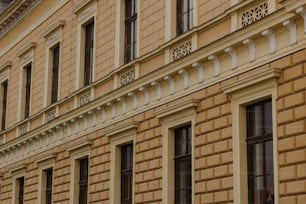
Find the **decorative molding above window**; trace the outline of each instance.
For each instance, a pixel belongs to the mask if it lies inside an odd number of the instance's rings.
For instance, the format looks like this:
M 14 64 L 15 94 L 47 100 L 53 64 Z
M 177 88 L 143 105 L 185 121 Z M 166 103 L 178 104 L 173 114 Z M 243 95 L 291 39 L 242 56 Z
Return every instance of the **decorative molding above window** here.
M 133 121 L 131 122 L 130 122 L 123 124 L 122 125 L 107 129 L 105 133 L 106 136 L 109 137 L 121 134 L 121 133 L 125 133 L 129 131 L 136 131 L 137 127 L 138 129 L 139 122 Z
M 266 2 L 264 2 L 262 3 L 252 7 L 245 11 L 240 14 L 240 27 L 242 28 L 252 24 L 257 21 L 260 20 L 268 15 L 268 3 Z
M 54 161 L 56 157 L 56 154 L 51 152 L 52 153 L 48 152 L 47 153 L 39 154 L 36 158 L 35 156 L 35 161 L 38 165 L 39 164 L 49 161 Z
M 36 46 L 36 42 L 31 42 L 27 44 L 21 49 L 16 53 L 19 58 L 20 58 L 22 66 L 20 67 L 23 67 L 32 61 L 34 53 L 34 50 Z
M 173 48 L 172 48 L 171 52 L 172 60 L 175 61 L 180 59 L 188 55 L 192 52 L 192 43 L 191 39 L 190 39 L 186 41 L 182 43 L 181 43 Z
M 28 163 L 22 162 L 20 163 L 18 163 L 10 166 L 9 169 L 12 173 L 17 173 L 18 171 L 18 173 L 26 170 L 27 164 Z
M 48 122 L 56 118 L 56 108 L 55 107 L 53 108 L 46 113 L 46 120 L 44 121 Z
M 67 145 L 66 147 L 66 151 L 72 153 L 80 149 L 85 150 L 85 151 L 90 150 L 90 146 L 91 146 L 93 140 L 86 137 L 84 137 L 80 140 Z
M 79 95 L 79 106 L 81 106 L 90 102 L 91 100 L 91 91 L 89 90 L 85 92 L 83 92 L 83 93 Z
M 136 76 L 136 73 L 135 68 L 133 68 L 125 72 L 120 75 L 120 86 L 123 86 L 135 80 Z
M 232 94 L 241 90 L 247 87 L 253 86 L 265 82 L 263 81 L 267 81 L 271 79 L 276 79 L 280 77 L 281 71 L 280 69 L 276 68 L 272 68 L 256 74 L 248 77 L 225 85 L 221 87 L 221 91 L 222 89 L 224 93 L 228 94 Z
M 37 6 L 42 0 L 23 0 L 17 7 L 0 25 L 0 38 L 3 36 L 20 21 Z M 18 1 L 15 2 L 18 3 Z M 13 3 L 14 5 L 14 2 Z
M 52 46 L 60 41 L 61 35 L 62 35 L 61 32 L 62 28 L 65 24 L 65 20 L 61 19 L 54 23 L 45 30 L 42 35 L 45 39 L 46 37 L 47 44 L 48 46 Z
M 155 113 L 156 117 L 157 118 L 159 119 L 167 117 L 171 115 L 174 115 L 181 111 L 187 110 L 189 109 L 193 109 L 197 107 L 199 103 L 199 100 L 197 99 L 192 99 L 188 100 L 178 104 L 171 107 L 167 107 L 163 109 L 162 109 Z
M 0 82 L 2 82 L 8 79 L 9 73 L 9 69 L 12 65 L 12 62 L 10 61 L 5 62 L 3 65 L 0 65 Z
M 52 33 L 59 28 L 64 26 L 65 24 L 65 20 L 63 19 L 59 19 L 59 20 L 50 25 L 43 33 L 42 35 L 45 39 L 47 37 Z

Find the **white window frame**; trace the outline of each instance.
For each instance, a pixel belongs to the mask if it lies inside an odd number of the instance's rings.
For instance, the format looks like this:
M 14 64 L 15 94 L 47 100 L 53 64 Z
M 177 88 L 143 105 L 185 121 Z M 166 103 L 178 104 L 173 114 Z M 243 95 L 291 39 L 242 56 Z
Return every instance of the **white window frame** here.
M 124 57 L 125 47 L 124 49 L 125 43 L 125 23 L 124 25 L 125 17 L 125 0 L 117 0 L 116 3 L 116 22 L 115 43 L 115 69 L 120 67 L 120 66 L 124 65 Z M 140 5 L 142 2 L 141 0 L 137 0 L 137 37 L 136 58 L 140 56 L 140 24 Z
M 87 203 L 89 203 L 89 190 L 90 182 L 89 184 L 90 178 L 90 157 L 91 145 L 92 141 L 86 138 L 84 138 L 79 141 L 72 143 L 68 146 L 66 150 L 70 153 L 70 162 L 71 166 L 70 173 L 70 182 L 69 203 L 72 204 L 78 204 L 79 198 L 79 187 L 78 182 L 79 184 L 79 173 L 80 175 L 79 168 L 79 160 L 83 158 L 88 157 L 88 182 Z
M 232 95 L 232 124 L 233 146 L 233 170 L 234 198 L 234 202 L 238 204 L 243 204 L 248 203 L 248 189 L 247 182 L 248 178 L 247 173 L 247 154 L 246 131 L 246 106 L 266 99 L 271 99 L 272 103 L 273 139 L 274 179 L 274 185 L 275 203 L 278 203 L 279 199 L 278 180 L 278 166 L 277 129 L 276 118 L 277 84 L 276 80 L 280 75 L 280 71 L 277 69 L 270 69 L 249 77 L 227 85 L 222 88 L 225 93 Z
M 176 33 L 176 27 L 177 23 L 176 14 L 176 5 L 177 0 L 168 0 L 166 1 L 165 2 L 165 11 L 166 9 L 165 18 L 165 42 L 166 42 L 176 37 L 178 37 Z M 198 1 L 200 0 L 193 0 L 194 9 L 193 12 L 193 27 L 199 26 L 198 25 Z
M 31 65 L 31 89 L 33 89 L 33 81 L 34 65 L 33 61 L 34 57 L 34 50 L 36 46 L 36 42 L 31 42 L 28 44 L 23 48 L 19 51 L 18 50 L 17 55 L 20 59 L 20 77 L 19 86 L 18 105 L 17 117 L 18 121 L 25 119 L 24 118 L 24 110 L 25 94 L 23 90 L 24 85 L 25 81 L 25 67 L 27 67 L 30 63 Z M 30 118 L 31 116 L 31 105 L 32 93 L 30 93 L 29 115 Z
M 49 153 L 40 155 L 36 158 L 35 157 L 35 161 L 38 165 L 39 178 L 38 183 L 38 203 L 43 204 L 45 204 L 45 196 L 46 179 L 45 170 L 52 168 L 53 169 L 52 186 L 52 202 L 54 197 L 53 195 L 54 189 L 54 172 L 55 154 Z
M 60 49 L 59 62 L 58 85 L 58 99 L 60 98 L 60 94 L 61 74 L 61 51 L 62 45 L 61 47 L 62 37 L 62 29 L 65 24 L 64 20 L 60 19 L 49 27 L 50 28 L 47 28 L 43 35 L 43 36 L 46 40 L 46 63 L 45 68 L 46 66 L 45 73 L 45 77 L 44 96 L 45 94 L 44 101 L 44 107 L 46 107 L 51 104 L 52 75 L 53 63 L 53 48 L 58 44 Z
M 84 50 L 85 42 L 85 28 L 86 24 L 87 24 L 93 20 L 94 22 L 94 34 L 93 55 L 93 63 L 92 78 L 92 82 L 96 81 L 95 80 L 95 62 L 96 48 L 97 18 L 96 19 L 97 13 L 97 0 L 93 0 L 95 1 L 86 1 L 80 2 L 83 4 L 81 4 L 74 9 L 73 13 L 77 15 L 77 21 L 78 19 L 77 28 L 77 56 L 75 84 L 75 89 L 77 90 L 83 87 L 84 87 L 84 67 L 85 59 L 84 61 L 85 54 Z
M 165 204 L 170 203 L 174 203 L 175 195 L 174 189 L 175 191 L 174 180 L 175 182 L 174 173 L 174 130 L 179 127 L 190 124 L 192 133 L 191 138 L 192 147 L 191 148 L 191 160 L 192 166 L 191 170 L 192 174 L 192 196 L 192 203 L 195 203 L 195 167 L 194 163 L 195 159 L 195 148 L 194 144 L 195 134 L 195 120 L 196 114 L 195 109 L 198 104 L 198 100 L 190 100 L 175 106 L 161 110 L 156 113 L 156 117 L 160 119 L 162 127 L 162 131 L 163 139 L 162 137 L 163 151 L 163 160 L 162 158 L 163 170 L 162 188 L 163 202 Z
M 121 192 L 117 190 L 121 188 L 121 177 L 120 173 L 121 159 L 121 146 L 126 144 L 133 143 L 133 170 L 132 193 L 132 204 L 136 203 L 135 202 L 135 192 L 134 188 L 135 184 L 135 159 L 136 153 L 135 149 L 136 145 L 135 146 L 136 140 L 136 130 L 138 126 L 137 122 L 130 123 L 124 124 L 119 127 L 114 128 L 106 130 L 106 137 L 110 137 L 111 155 L 110 159 L 111 164 L 110 181 L 110 203 L 115 204 L 120 204 Z
M 26 179 L 25 174 L 26 176 L 26 166 L 28 166 L 24 163 L 18 163 L 10 168 L 10 170 L 12 174 L 12 178 L 13 182 L 12 187 L 12 204 L 18 204 L 18 196 L 19 192 L 18 190 L 19 188 L 17 180 L 22 177 L 24 177 L 24 188 L 25 190 Z M 24 193 L 24 198 L 25 196 L 25 191 Z
M 12 65 L 11 61 L 7 61 L 2 65 L 0 67 L 0 83 L 1 87 L 0 92 L 0 115 L 2 119 L 2 106 L 3 94 L 2 83 L 6 81 L 8 81 L 8 85 L 9 83 L 9 74 L 10 68 Z M 6 122 L 7 124 L 7 119 L 8 113 L 7 115 L 8 110 L 8 106 L 6 106 Z M 7 91 L 7 98 L 8 100 L 8 95 L 9 93 L 7 89 Z M 2 128 L 2 124 L 0 124 L 0 131 Z M 7 103 L 8 105 L 8 101 L 7 99 Z M 6 126 L 7 128 L 7 125 Z

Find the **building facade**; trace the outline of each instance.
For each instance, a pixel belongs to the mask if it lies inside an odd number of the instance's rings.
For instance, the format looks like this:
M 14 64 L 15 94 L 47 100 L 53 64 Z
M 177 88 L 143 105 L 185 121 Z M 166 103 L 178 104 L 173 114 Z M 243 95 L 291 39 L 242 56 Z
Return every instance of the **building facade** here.
M 1 115 L 0 150 L 0 204 L 47 204 L 51 203 L 72 204 L 96 203 L 127 204 L 145 203 L 176 204 L 225 203 L 246 204 L 306 204 L 306 7 L 306 0 L 104 0 L 16 0 L 2 2 L 7 5 L 0 15 L 0 111 Z

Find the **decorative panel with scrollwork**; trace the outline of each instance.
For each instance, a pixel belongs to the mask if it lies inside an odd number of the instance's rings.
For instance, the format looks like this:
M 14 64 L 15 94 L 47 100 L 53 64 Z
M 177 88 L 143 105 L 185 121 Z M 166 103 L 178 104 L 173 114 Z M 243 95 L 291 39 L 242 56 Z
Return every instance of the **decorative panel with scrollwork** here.
M 268 3 L 266 2 L 264 2 L 260 4 L 245 11 L 240 15 L 241 17 L 241 28 L 245 27 L 267 16 L 268 14 Z
M 56 117 L 56 109 L 54 108 L 52 109 L 46 113 L 46 122 L 48 122 L 52 120 Z
M 184 41 L 186 42 L 181 43 L 177 46 L 172 49 L 171 53 L 173 61 L 179 60 L 180 59 L 188 55 L 192 52 L 192 44 L 191 40 L 187 40 L 189 41 Z
M 27 133 L 28 131 L 28 124 L 26 123 L 19 126 L 19 135 L 23 135 Z
M 125 72 L 124 73 L 120 75 L 120 86 L 123 86 L 135 80 L 136 75 L 135 68 L 130 69 L 129 71 Z
M 79 96 L 79 105 L 81 106 L 90 102 L 91 100 L 91 92 L 89 91 L 87 91 L 83 93 Z

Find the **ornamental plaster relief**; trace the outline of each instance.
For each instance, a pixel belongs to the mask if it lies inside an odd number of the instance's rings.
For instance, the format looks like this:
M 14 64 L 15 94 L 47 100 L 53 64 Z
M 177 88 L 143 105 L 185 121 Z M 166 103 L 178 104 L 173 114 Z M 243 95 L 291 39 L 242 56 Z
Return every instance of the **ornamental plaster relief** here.
M 299 37 L 298 33 L 304 33 L 304 24 L 296 24 L 297 40 L 296 44 L 291 44 L 292 32 L 277 32 L 278 30 L 287 26 L 276 22 L 277 25 L 271 25 L 271 27 L 264 27 L 255 34 L 250 36 L 246 34 L 236 37 L 240 42 L 234 43 L 228 40 L 217 48 L 209 50 L 210 52 L 200 50 L 185 57 L 185 65 L 181 62 L 173 63 L 162 69 L 158 70 L 152 74 L 142 77 L 127 85 L 115 90 L 106 96 L 95 99 L 83 105 L 81 108 L 66 114 L 64 118 L 58 118 L 49 123 L 48 126 L 43 126 L 37 129 L 31 130 L 19 137 L 0 146 L 0 167 L 15 163 L 27 157 L 38 154 L 59 145 L 76 139 L 84 135 L 98 130 L 137 114 L 202 89 L 236 75 L 255 68 L 266 63 L 299 50 L 303 49 L 306 41 L 305 36 Z M 258 46 L 265 38 L 266 42 L 268 37 L 260 35 L 267 30 L 272 30 L 273 27 L 275 45 L 275 52 L 271 53 L 271 46 Z M 282 35 L 281 39 L 276 35 Z M 253 51 L 257 55 L 252 55 Z M 282 40 L 285 37 L 287 41 Z M 247 57 L 247 61 L 243 60 Z

